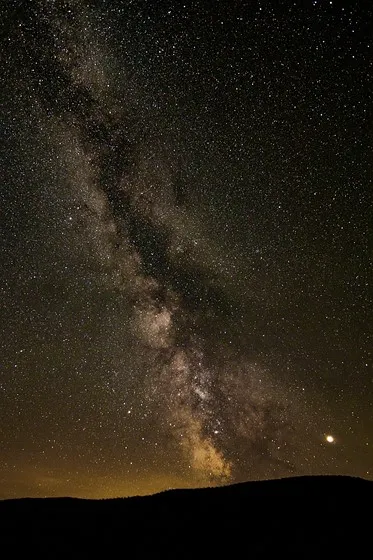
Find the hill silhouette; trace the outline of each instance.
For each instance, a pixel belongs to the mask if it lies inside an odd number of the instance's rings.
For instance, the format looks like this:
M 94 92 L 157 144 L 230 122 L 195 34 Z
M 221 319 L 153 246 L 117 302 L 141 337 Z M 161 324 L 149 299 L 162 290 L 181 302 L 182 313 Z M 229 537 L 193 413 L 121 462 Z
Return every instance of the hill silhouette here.
M 117 550 L 129 558 L 205 558 L 257 558 L 274 557 L 321 558 L 350 553 L 359 559 L 364 547 L 371 548 L 371 524 L 373 497 L 373 482 L 352 477 L 319 476 L 290 478 L 278 480 L 242 483 L 224 487 L 189 490 L 169 490 L 152 496 L 98 500 L 89 500 L 73 498 L 25 498 L 0 502 L 1 542 L 11 541 L 15 547 L 24 545 L 29 552 L 53 545 L 83 546 L 84 550 L 103 546 L 105 550 Z

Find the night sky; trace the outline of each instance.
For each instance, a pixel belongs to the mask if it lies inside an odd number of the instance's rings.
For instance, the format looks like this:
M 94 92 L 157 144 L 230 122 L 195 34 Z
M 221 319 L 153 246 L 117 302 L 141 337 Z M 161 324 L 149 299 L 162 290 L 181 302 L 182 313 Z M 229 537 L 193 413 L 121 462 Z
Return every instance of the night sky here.
M 209 485 L 308 474 L 344 474 L 373 478 L 372 267 L 372 60 L 372 3 L 319 0 L 289 2 L 251 1 L 180 2 L 170 1 L 7 0 L 2 18 L 0 91 L 1 101 L 1 229 L 0 498 L 35 496 L 109 497 L 151 493 L 165 488 Z

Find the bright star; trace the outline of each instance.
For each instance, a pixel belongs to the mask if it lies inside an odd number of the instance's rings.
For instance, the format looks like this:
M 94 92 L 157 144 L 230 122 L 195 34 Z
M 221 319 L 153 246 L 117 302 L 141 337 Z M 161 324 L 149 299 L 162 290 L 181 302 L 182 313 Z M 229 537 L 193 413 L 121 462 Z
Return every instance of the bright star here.
M 334 443 L 335 440 L 333 436 L 331 435 L 327 435 L 326 437 L 326 441 L 329 443 Z

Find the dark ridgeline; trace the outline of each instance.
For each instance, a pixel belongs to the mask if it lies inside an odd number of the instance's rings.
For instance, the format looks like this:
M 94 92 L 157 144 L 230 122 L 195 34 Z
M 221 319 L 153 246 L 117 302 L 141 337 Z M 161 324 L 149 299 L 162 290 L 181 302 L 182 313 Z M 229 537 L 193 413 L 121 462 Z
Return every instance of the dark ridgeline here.
M 15 548 L 26 546 L 29 553 L 44 550 L 44 546 L 54 546 L 49 551 L 57 551 L 58 545 L 81 546 L 86 550 L 102 546 L 107 550 L 115 550 L 129 558 L 261 558 L 266 557 L 295 558 L 333 558 L 346 557 L 363 558 L 362 551 L 371 549 L 371 516 L 373 500 L 373 482 L 357 478 L 338 476 L 317 476 L 313 477 L 298 477 L 279 480 L 243 483 L 225 487 L 190 490 L 170 490 L 151 496 L 104 500 L 88 500 L 65 498 L 6 500 L 0 503 L 1 542 L 12 542 Z

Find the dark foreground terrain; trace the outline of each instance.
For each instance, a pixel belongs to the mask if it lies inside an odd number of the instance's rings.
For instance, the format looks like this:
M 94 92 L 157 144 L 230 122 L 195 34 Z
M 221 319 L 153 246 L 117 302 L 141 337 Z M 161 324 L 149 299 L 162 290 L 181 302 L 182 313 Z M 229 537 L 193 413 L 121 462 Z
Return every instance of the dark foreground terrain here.
M 253 482 L 211 489 L 173 490 L 152 496 L 107 500 L 87 500 L 64 498 L 7 500 L 0 503 L 0 533 L 2 545 L 8 551 L 4 558 L 12 557 L 21 548 L 28 554 L 70 557 L 90 555 L 95 552 L 106 557 L 145 558 L 310 558 L 371 557 L 373 545 L 373 482 L 355 478 L 354 477 L 303 477 L 261 482 Z

